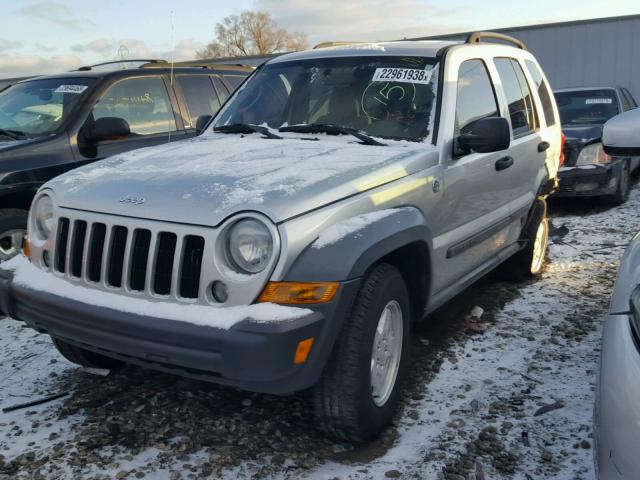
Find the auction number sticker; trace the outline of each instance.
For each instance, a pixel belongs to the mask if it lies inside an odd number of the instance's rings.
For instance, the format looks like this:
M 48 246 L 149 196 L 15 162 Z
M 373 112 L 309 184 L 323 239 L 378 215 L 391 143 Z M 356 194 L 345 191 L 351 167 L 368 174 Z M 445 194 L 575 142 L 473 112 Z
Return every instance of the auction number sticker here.
M 89 86 L 81 85 L 60 85 L 60 86 L 56 88 L 54 92 L 57 93 L 67 93 L 80 94 L 84 92 L 88 87 Z
M 395 82 L 410 83 L 427 84 L 431 81 L 432 71 L 430 70 L 403 68 L 377 68 L 372 79 L 373 82 Z
M 610 98 L 590 98 L 592 99 L 587 99 L 585 100 L 585 104 L 611 104 L 614 100 Z

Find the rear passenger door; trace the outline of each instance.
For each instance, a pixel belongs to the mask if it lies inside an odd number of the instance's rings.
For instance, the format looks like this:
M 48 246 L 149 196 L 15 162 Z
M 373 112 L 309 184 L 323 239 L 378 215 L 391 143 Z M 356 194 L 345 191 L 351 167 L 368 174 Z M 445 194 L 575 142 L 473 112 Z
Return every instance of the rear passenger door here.
M 514 58 L 501 57 L 493 59 L 497 71 L 507 109 L 503 114 L 510 120 L 512 135 L 511 145 L 509 154 L 514 160 L 513 166 L 507 170 L 505 175 L 501 180 L 511 211 L 515 214 L 526 214 L 532 205 L 541 180 L 540 173 L 552 143 L 541 138 L 540 123 L 534 101 L 534 97 L 525 75 L 521 64 Z

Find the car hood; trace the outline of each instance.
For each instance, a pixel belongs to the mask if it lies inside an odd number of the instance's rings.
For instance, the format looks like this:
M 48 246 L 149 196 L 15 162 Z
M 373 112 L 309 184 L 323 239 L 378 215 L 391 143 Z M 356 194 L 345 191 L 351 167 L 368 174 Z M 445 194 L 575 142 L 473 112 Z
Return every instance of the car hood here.
M 355 194 L 408 175 L 437 162 L 437 152 L 432 145 L 424 143 L 390 141 L 388 146 L 372 146 L 360 144 L 347 136 L 327 136 L 287 137 L 281 140 L 264 138 L 257 134 L 247 135 L 212 134 L 161 146 L 147 148 L 119 155 L 69 172 L 48 183 L 59 206 L 111 214 L 165 221 L 215 226 L 235 212 L 249 210 L 262 212 L 276 223 Z
M 572 142 L 585 144 L 600 139 L 602 135 L 603 125 L 563 125 L 562 130 L 566 137 L 567 142 Z

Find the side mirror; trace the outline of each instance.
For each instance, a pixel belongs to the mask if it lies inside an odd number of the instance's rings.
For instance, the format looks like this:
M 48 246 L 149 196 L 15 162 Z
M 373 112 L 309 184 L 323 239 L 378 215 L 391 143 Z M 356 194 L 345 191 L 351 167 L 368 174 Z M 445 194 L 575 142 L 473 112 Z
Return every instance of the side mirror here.
M 197 118 L 196 123 L 196 134 L 200 134 L 207 126 L 213 117 L 212 115 L 201 115 Z
M 623 113 L 613 117 L 604 124 L 602 137 L 602 141 L 605 153 L 612 156 L 640 156 L 640 109 L 635 109 Z
M 104 117 L 96 120 L 84 134 L 84 136 L 87 140 L 95 142 L 107 140 L 116 140 L 125 138 L 130 135 L 130 127 L 127 121 L 121 118 L 115 117 Z
M 472 152 L 483 153 L 489 153 L 507 149 L 510 145 L 510 130 L 508 121 L 504 118 L 500 117 L 489 117 L 480 119 L 465 127 L 463 133 L 456 139 L 457 149 L 464 154 Z

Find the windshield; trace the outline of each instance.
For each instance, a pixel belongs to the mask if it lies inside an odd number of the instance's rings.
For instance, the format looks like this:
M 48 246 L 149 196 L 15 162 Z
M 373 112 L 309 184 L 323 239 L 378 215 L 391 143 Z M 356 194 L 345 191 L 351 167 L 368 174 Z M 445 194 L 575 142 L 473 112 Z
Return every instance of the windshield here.
M 615 95 L 615 91 L 611 89 L 596 89 L 590 90 L 563 92 L 555 93 L 556 102 L 558 106 L 562 124 L 602 124 L 619 113 L 617 100 Z
M 421 140 L 430 133 L 431 114 L 435 107 L 437 75 L 435 58 L 381 56 L 377 57 L 355 57 L 325 58 L 268 64 L 258 71 L 230 102 L 216 121 L 214 127 L 237 124 L 265 125 L 275 129 L 285 126 L 317 124 L 338 126 L 361 131 L 369 135 L 392 139 Z
M 84 96 L 89 86 L 94 80 L 83 78 L 64 78 L 62 79 L 53 79 L 35 80 L 17 84 L 10 87 L 0 93 L 0 130 L 17 133 L 26 136 L 37 136 L 51 133 L 57 130 L 77 104 Z

